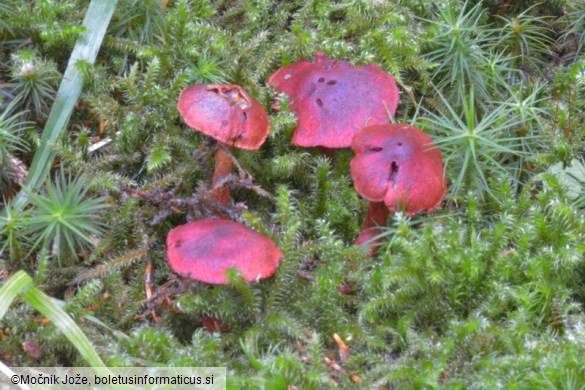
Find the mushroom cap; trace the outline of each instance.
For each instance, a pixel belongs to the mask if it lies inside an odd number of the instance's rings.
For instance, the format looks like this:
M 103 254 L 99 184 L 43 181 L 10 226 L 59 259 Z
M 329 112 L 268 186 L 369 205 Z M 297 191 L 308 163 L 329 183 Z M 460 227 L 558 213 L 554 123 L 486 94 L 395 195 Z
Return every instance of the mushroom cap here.
M 447 190 L 447 186 L 441 154 L 428 135 L 413 126 L 401 124 L 386 124 L 366 127 L 353 138 L 352 148 L 356 155 L 350 163 L 351 173 L 355 188 L 360 195 L 373 202 L 383 202 L 389 210 L 393 212 L 404 210 L 408 216 L 421 211 L 432 211 L 442 202 Z
M 376 65 L 372 64 L 356 67 L 347 62 L 328 59 L 324 52 L 316 53 L 315 63 L 305 60 L 280 68 L 269 78 L 268 83 L 274 86 L 275 90 L 287 94 L 291 101 L 290 108 L 299 118 L 291 143 L 296 146 L 309 147 L 321 146 L 329 148 L 340 148 L 349 147 L 354 134 L 367 125 L 388 124 L 388 114 L 394 116 L 399 99 L 399 95 L 394 78 Z
M 216 84 L 195 84 L 184 89 L 180 95 L 177 106 L 180 114 L 187 125 L 225 144 L 248 150 L 258 149 L 264 142 L 270 130 L 270 125 L 267 114 L 263 106 L 238 85 Z
M 167 237 L 167 259 L 172 269 L 181 276 L 211 284 L 227 284 L 226 271 L 231 268 L 237 269 L 245 280 L 249 282 L 268 277 L 272 275 L 278 267 L 282 254 L 272 240 L 239 223 L 225 220 L 204 219 L 178 226 L 170 231 Z

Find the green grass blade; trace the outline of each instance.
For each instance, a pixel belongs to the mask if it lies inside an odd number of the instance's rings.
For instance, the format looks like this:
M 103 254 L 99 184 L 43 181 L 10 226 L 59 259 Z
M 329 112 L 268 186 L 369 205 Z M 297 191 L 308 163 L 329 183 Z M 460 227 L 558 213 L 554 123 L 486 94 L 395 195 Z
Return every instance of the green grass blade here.
M 40 145 L 34 156 L 27 179 L 27 185 L 32 190 L 37 189 L 45 180 L 55 155 L 51 145 L 56 142 L 64 131 L 66 127 L 75 104 L 81 93 L 84 80 L 83 75 L 76 67 L 77 62 L 81 60 L 88 63 L 94 63 L 110 20 L 118 0 L 92 0 L 87 11 L 83 24 L 86 29 L 79 37 L 73 50 L 48 119 L 44 129 Z M 29 197 L 26 193 L 21 191 L 14 201 L 14 208 L 21 211 L 28 202 Z
M 0 289 L 0 321 L 3 318 L 12 302 L 21 291 L 28 286 L 32 285 L 32 278 L 23 271 L 19 271 L 11 276 Z
M 27 273 L 21 270 L 11 276 L 0 289 L 0 320 L 4 317 L 10 305 L 18 295 L 22 295 L 25 300 L 54 324 L 69 340 L 90 366 L 96 368 L 96 372 L 105 375 L 109 373 L 104 363 L 99 356 L 88 339 L 83 332 L 71 318 L 60 306 L 57 301 L 34 286 L 32 279 Z
M 64 334 L 87 362 L 93 367 L 104 367 L 105 365 L 93 347 L 91 343 L 83 332 L 71 318 L 57 303 L 54 298 L 50 297 L 34 286 L 30 286 L 23 294 L 24 299 L 46 317 Z

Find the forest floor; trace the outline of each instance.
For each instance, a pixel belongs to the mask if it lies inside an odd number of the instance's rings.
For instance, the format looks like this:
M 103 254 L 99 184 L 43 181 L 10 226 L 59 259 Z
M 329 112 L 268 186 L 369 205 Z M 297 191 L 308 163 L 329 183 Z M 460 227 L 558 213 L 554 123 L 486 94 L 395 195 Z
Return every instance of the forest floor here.
M 306 389 L 339 388 L 458 388 L 585 389 L 585 1 L 549 0 L 543 2 L 390 0 L 381 1 L 155 0 L 30 1 L 6 0 L 0 4 L 0 367 L 30 366 L 187 367 L 227 367 L 227 388 Z M 415 202 L 405 201 L 378 221 L 376 252 L 355 244 L 370 206 L 356 190 L 367 174 L 353 174 L 357 147 L 322 148 L 291 145 L 300 126 L 315 119 L 304 110 L 301 87 L 282 87 L 291 75 L 269 79 L 278 69 L 304 60 L 300 67 L 318 66 L 324 74 L 335 68 L 380 70 L 377 84 L 354 87 L 335 96 L 334 102 L 346 108 L 377 94 L 385 78 L 392 77 L 400 94 L 395 113 L 386 103 L 384 121 L 413 126 L 428 135 L 443 161 L 430 164 L 444 174 L 446 189 L 431 190 L 429 169 L 419 162 L 391 163 L 370 173 L 396 184 L 410 168 L 412 189 L 423 196 Z M 281 253 L 269 276 L 261 280 L 241 269 L 219 274 L 226 284 L 206 284 L 168 262 L 167 249 L 185 242 L 167 236 L 179 226 L 207 219 L 234 221 L 273 243 Z M 246 92 L 216 87 L 231 113 L 245 111 L 253 98 L 270 131 L 259 150 L 229 148 L 192 129 L 177 109 L 180 93 L 193 84 L 237 84 Z M 235 167 L 213 180 L 216 150 L 230 150 Z M 345 109 L 334 111 L 320 126 L 335 128 Z M 218 115 L 225 107 L 210 102 L 205 118 Z M 246 261 L 257 262 L 256 252 Z

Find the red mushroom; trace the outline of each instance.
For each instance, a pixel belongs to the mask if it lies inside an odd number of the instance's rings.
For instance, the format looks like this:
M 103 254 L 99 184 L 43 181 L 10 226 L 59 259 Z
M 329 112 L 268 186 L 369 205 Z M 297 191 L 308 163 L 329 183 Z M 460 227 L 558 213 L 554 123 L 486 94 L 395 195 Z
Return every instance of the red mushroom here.
M 328 148 L 342 148 L 349 147 L 354 134 L 367 125 L 388 124 L 388 114 L 394 116 L 399 98 L 398 90 L 394 78 L 374 64 L 355 67 L 349 63 L 330 59 L 323 53 L 317 53 L 315 63 L 305 60 L 279 69 L 270 77 L 268 83 L 274 86 L 276 92 L 284 92 L 291 99 L 290 108 L 299 118 L 291 143 L 298 146 L 309 147 L 322 146 Z
M 432 211 L 442 202 L 447 190 L 447 186 L 441 154 L 428 135 L 413 126 L 401 124 L 388 124 L 366 127 L 353 138 L 352 148 L 356 155 L 350 163 L 351 173 L 355 188 L 360 195 L 371 201 L 366 219 L 355 245 L 362 245 L 378 234 L 374 227 L 378 225 L 385 225 L 389 210 L 393 212 L 402 210 L 409 216 L 421 211 Z
M 267 114 L 262 105 L 239 86 L 235 85 L 211 84 L 197 84 L 188 87 L 180 94 L 177 107 L 181 116 L 188 126 L 209 136 L 226 145 L 248 150 L 256 150 L 263 144 L 269 132 L 270 126 Z M 216 163 L 212 181 L 213 195 L 214 200 L 225 206 L 229 203 L 229 190 L 225 188 L 215 188 L 219 179 L 229 174 L 232 167 L 232 160 L 220 147 L 216 154 Z
M 226 271 L 231 268 L 238 270 L 244 279 L 249 282 L 269 277 L 275 272 L 278 267 L 282 254 L 273 241 L 247 227 L 236 222 L 224 220 L 204 219 L 179 226 L 170 231 L 167 237 L 167 258 L 172 269 L 181 276 L 211 284 L 227 284 Z

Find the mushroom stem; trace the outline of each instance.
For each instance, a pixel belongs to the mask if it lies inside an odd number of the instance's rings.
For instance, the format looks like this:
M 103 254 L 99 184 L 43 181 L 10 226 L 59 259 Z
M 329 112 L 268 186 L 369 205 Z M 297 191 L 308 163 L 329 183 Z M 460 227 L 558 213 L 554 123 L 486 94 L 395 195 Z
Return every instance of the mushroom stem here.
M 224 186 L 217 186 L 218 181 L 219 181 L 230 173 L 233 163 L 231 158 L 222 147 L 218 147 L 215 157 L 215 167 L 211 185 L 212 191 L 212 200 L 222 206 L 226 207 L 229 205 L 230 193 L 229 189 Z M 227 148 L 229 152 L 229 147 L 227 147 Z
M 385 205 L 384 202 L 370 202 L 368 206 L 368 211 L 364 222 L 362 226 L 360 234 L 354 244 L 358 246 L 370 247 L 369 256 L 373 256 L 377 250 L 378 246 L 383 240 L 381 239 L 373 240 L 374 237 L 381 233 L 380 229 L 376 229 L 380 226 L 386 226 L 388 216 L 390 212 Z

